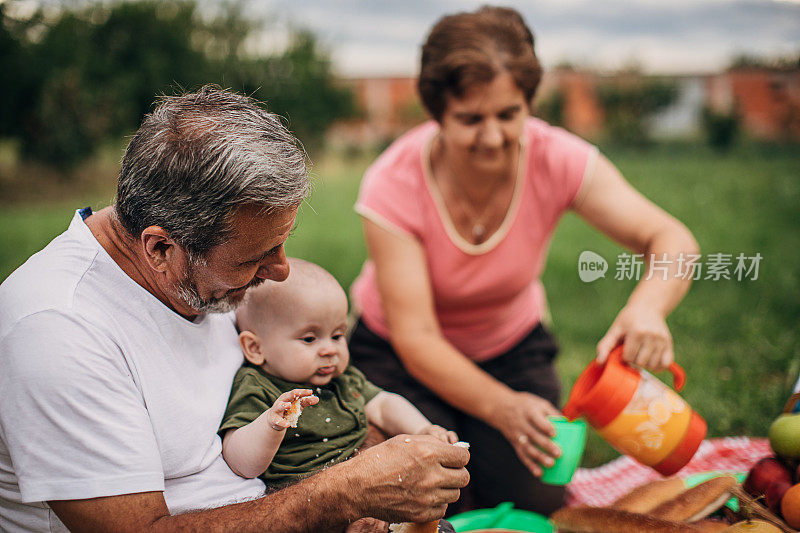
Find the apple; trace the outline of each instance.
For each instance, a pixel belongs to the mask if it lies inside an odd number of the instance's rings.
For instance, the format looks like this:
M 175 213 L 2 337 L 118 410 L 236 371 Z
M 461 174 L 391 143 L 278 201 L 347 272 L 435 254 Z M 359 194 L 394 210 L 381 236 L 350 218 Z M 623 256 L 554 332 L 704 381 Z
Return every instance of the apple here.
M 753 496 L 761 496 L 766 494 L 768 487 L 774 482 L 781 481 L 791 486 L 792 482 L 792 474 L 785 465 L 774 456 L 767 456 L 756 462 L 751 468 L 743 484 L 743 489 Z
M 774 513 L 777 515 L 781 515 L 781 502 L 786 492 L 793 486 L 792 482 L 781 479 L 776 479 L 769 484 L 765 493 L 765 499 L 767 507 Z
M 768 434 L 769 441 L 772 448 L 777 456 L 787 459 L 800 459 L 800 413 L 796 414 L 783 414 L 773 421 L 769 429 Z

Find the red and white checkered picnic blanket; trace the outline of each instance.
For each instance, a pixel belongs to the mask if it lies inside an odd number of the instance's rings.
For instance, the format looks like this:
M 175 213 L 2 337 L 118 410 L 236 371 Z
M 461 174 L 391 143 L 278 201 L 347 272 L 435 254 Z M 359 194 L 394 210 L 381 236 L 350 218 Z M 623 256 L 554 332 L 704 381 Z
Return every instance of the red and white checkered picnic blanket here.
M 580 505 L 605 506 L 631 491 L 635 487 L 662 477 L 654 470 L 637 462 L 629 457 L 623 456 L 600 467 L 587 469 L 579 468 L 567 488 L 567 505 Z M 693 458 L 677 475 L 682 478 L 701 472 L 714 471 L 731 471 L 740 472 L 747 471 L 759 459 L 772 453 L 766 438 L 731 437 L 704 440 Z

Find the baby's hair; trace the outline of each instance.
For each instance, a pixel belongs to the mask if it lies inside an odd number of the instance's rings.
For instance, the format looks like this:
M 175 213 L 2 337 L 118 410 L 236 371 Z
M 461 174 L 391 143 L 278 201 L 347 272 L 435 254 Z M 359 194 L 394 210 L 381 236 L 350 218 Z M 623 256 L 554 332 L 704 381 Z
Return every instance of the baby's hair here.
M 319 290 L 326 289 L 331 289 L 344 292 L 334 276 L 318 265 L 298 258 L 288 258 L 290 269 L 289 277 L 283 283 L 269 280 L 257 287 L 249 289 L 246 298 L 236 310 L 237 324 L 239 331 L 254 331 L 258 325 L 264 326 L 279 317 L 291 312 L 293 308 L 292 303 L 303 297 L 309 289 Z

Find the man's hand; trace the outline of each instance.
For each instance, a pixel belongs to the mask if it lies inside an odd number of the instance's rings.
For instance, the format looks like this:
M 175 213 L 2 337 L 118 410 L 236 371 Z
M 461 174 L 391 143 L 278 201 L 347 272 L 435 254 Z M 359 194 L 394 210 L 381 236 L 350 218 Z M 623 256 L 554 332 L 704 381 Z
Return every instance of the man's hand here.
M 348 461 L 329 469 L 344 468 L 350 469 L 347 475 L 356 502 L 360 502 L 359 515 L 376 517 L 389 522 L 424 522 L 440 518 L 444 515 L 448 504 L 458 500 L 461 490 L 469 482 L 469 475 L 465 467 L 469 459 L 469 453 L 466 449 L 450 445 L 428 435 L 399 435 L 367 450 Z

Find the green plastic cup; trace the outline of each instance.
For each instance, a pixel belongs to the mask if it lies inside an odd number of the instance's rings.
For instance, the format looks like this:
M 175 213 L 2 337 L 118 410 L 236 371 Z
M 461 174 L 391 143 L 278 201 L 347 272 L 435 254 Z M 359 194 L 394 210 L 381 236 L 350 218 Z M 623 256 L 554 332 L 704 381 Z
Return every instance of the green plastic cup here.
M 553 439 L 561 451 L 561 456 L 556 458 L 553 466 L 543 469 L 542 482 L 553 485 L 565 485 L 570 482 L 581 460 L 585 448 L 586 438 L 586 423 L 582 418 L 570 423 L 565 417 L 548 417 L 557 432 Z

